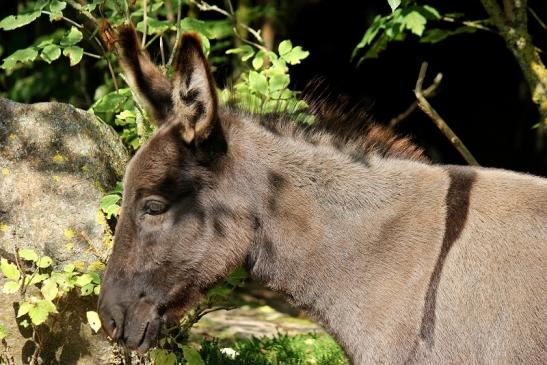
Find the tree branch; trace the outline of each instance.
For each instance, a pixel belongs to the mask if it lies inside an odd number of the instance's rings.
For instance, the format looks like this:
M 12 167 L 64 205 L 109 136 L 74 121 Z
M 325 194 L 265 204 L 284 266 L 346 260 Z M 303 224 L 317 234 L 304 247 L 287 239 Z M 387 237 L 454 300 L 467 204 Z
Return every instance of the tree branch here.
M 418 106 L 417 101 L 414 101 L 406 110 L 390 120 L 389 125 L 391 128 L 395 128 L 398 124 L 409 116 Z M 427 98 L 435 95 L 437 90 L 440 85 L 443 76 L 442 73 L 438 73 L 430 86 L 424 90 L 423 89 L 422 95 Z
M 424 91 L 422 88 L 423 83 L 427 70 L 428 65 L 425 61 L 421 66 L 418 78 L 416 84 L 415 93 L 417 100 L 418 107 L 426 114 L 427 114 L 439 129 L 449 140 L 467 162 L 468 164 L 476 166 L 480 165 L 460 139 L 430 104 L 424 96 Z
M 504 15 L 503 11 L 495 0 L 480 0 L 483 6 L 506 43 L 507 48 L 510 50 L 517 61 L 530 90 L 533 102 L 537 105 L 540 115 L 540 124 L 547 128 L 547 70 L 541 59 L 537 50 L 534 46 L 527 30 L 527 0 L 512 0 L 511 5 L 514 22 L 508 22 Z

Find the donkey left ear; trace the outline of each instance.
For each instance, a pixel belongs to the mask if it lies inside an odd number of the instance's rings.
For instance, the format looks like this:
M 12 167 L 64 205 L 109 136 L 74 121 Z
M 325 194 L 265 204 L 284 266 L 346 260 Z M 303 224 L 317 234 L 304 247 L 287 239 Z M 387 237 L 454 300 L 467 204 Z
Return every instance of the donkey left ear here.
M 203 53 L 198 34 L 188 33 L 183 35 L 176 59 L 172 99 L 175 113 L 183 124 L 181 134 L 184 142 L 198 144 L 209 137 L 218 120 L 217 115 L 218 102 L 213 79 L 206 58 Z

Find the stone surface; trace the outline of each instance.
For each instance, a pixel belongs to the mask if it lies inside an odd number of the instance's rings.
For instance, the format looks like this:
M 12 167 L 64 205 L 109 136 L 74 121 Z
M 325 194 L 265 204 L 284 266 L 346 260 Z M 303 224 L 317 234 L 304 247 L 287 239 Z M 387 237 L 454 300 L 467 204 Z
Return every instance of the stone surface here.
M 52 257 L 58 265 L 75 262 L 84 267 L 100 259 L 105 259 L 110 249 L 109 229 L 99 211 L 100 198 L 121 179 L 128 155 L 117 135 L 111 128 L 84 111 L 76 109 L 69 105 L 58 103 L 21 104 L 0 98 L 0 256 L 12 259 L 16 248 L 33 248 L 37 251 Z M 111 349 L 103 334 L 95 335 L 86 323 L 85 312 L 95 307 L 94 299 L 71 298 L 68 311 L 57 320 L 55 333 L 47 338 L 44 362 L 50 364 L 93 364 L 105 363 Z M 0 294 L 0 323 L 7 327 L 8 334 L 7 343 L 17 364 L 24 363 L 28 352 L 32 352 L 32 343 L 28 340 L 29 333 L 15 322 L 18 295 Z M 5 282 L 0 279 L 0 287 Z

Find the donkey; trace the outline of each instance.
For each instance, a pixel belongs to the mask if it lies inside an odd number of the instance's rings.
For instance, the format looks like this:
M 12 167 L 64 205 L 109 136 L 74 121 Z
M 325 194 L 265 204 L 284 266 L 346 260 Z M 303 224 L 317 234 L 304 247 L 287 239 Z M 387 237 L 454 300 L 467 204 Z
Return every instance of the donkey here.
M 294 305 L 304 309 L 336 338 L 353 364 L 387 363 L 452 364 L 506 364 L 513 363 L 538 364 L 547 362 L 547 179 L 496 169 L 435 165 L 428 162 L 420 149 L 407 140 L 357 120 L 363 127 L 340 132 L 323 120 L 345 122 L 359 117 L 332 108 L 317 112 L 316 127 L 299 127 L 282 117 L 266 119 L 219 105 L 211 73 L 196 34 L 183 34 L 175 60 L 173 80 L 167 79 L 140 48 L 134 29 L 125 25 L 118 34 L 122 64 L 130 84 L 159 128 L 134 156 L 125 172 L 123 205 L 116 228 L 114 249 L 105 273 L 98 306 L 104 330 L 113 339 L 143 353 L 154 345 L 164 325 L 176 320 L 210 288 L 242 264 L 254 278 L 285 294 Z

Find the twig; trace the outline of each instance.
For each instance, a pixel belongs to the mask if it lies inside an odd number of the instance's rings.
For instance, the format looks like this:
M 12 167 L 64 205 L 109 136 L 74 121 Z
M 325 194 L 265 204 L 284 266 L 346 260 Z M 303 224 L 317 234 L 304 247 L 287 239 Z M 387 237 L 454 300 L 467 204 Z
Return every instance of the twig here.
M 84 26 L 64 16 L 62 16 L 59 18 L 74 26 L 80 29 L 84 28 L 82 27 Z M 52 14 L 51 12 L 42 10 L 41 13 L 44 14 L 51 16 Z
M 177 51 L 178 45 L 180 40 L 181 30 L 181 21 L 182 5 L 182 1 L 179 1 L 177 11 L 177 30 L 175 42 L 173 48 L 172 48 L 170 57 L 167 64 L 169 66 L 171 66 L 174 59 L 174 57 Z
M 143 34 L 141 42 L 141 48 L 145 49 L 147 30 L 147 23 L 148 19 L 147 10 L 147 0 L 143 0 Z
M 460 139 L 430 104 L 424 96 L 424 92 L 422 88 L 423 83 L 428 66 L 427 62 L 423 62 L 421 66 L 418 78 L 416 83 L 415 94 L 417 99 L 418 107 L 426 114 L 427 114 L 439 129 L 449 140 L 467 162 L 468 164 L 476 166 L 480 165 Z
M 533 9 L 529 6 L 528 5 L 528 10 L 533 17 L 539 24 L 544 30 L 547 30 L 547 26 L 541 19 Z
M 163 38 L 160 34 L 160 42 L 159 40 L 160 46 L 160 52 L 162 64 L 162 67 L 165 67 L 165 56 L 164 49 Z
M 478 29 L 494 33 L 498 33 L 495 30 L 486 26 L 482 25 L 477 21 L 469 21 L 463 20 L 463 21 L 449 17 L 445 16 L 444 15 L 441 19 L 441 20 L 449 23 L 458 23 L 466 26 L 469 27 Z
M 418 106 L 417 101 L 414 101 L 406 110 L 390 120 L 389 125 L 391 128 L 395 128 L 398 124 L 409 116 Z M 422 92 L 423 96 L 427 98 L 435 95 L 438 88 L 441 82 L 443 77 L 442 73 L 438 73 L 434 79 L 432 84 Z
M 233 25 L 232 28 L 236 37 L 243 42 L 253 46 L 264 51 L 269 51 L 269 49 L 264 46 L 264 41 L 261 36 L 259 31 L 252 28 L 245 24 L 238 22 L 235 14 L 232 8 L 232 13 L 222 9 L 215 5 L 211 5 L 203 1 L 191 0 L 189 1 L 193 3 L 202 11 L 212 11 L 217 12 L 225 16 L 232 21 Z M 238 26 L 242 27 L 252 35 L 259 43 L 251 41 L 241 36 L 237 28 Z M 231 9 L 231 2 L 229 6 Z

